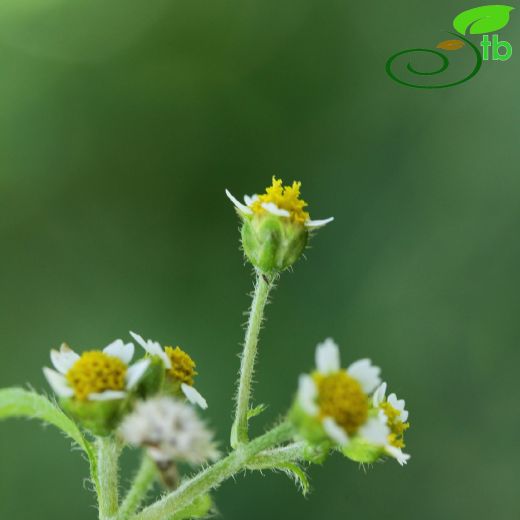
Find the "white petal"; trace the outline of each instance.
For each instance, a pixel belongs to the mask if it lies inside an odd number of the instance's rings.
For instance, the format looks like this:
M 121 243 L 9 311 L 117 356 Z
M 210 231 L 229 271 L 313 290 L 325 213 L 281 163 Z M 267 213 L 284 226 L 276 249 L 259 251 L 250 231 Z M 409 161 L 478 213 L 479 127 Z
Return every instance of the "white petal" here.
M 226 189 L 225 192 L 227 196 L 239 211 L 245 214 L 251 215 L 253 212 L 252 210 L 243 204 L 237 199 Z
M 186 397 L 191 403 L 199 406 L 200 408 L 205 409 L 208 407 L 207 402 L 202 396 L 195 388 L 184 383 L 182 383 L 181 388 L 183 392 Z
M 404 409 L 405 405 L 405 401 L 401 399 L 397 399 L 397 397 L 395 393 L 391 393 L 388 397 L 388 401 L 391 406 L 395 409 L 399 411 L 405 410 Z
M 387 387 L 387 383 L 383 382 L 375 391 L 373 395 L 373 406 L 377 409 L 384 400 L 386 392 Z
M 55 393 L 60 397 L 70 397 L 74 395 L 73 390 L 69 386 L 65 377 L 61 374 L 49 368 L 45 367 L 44 366 L 43 370 L 45 377 Z
M 50 354 L 51 360 L 55 368 L 62 374 L 66 374 L 69 370 L 80 357 L 79 355 L 69 348 L 66 344 L 62 344 L 59 351 L 53 349 Z
M 116 400 L 125 398 L 127 394 L 123 391 L 106 390 L 106 391 L 98 393 L 90 393 L 88 396 L 88 400 L 93 401 L 101 401 Z
M 146 371 L 150 364 L 150 359 L 141 359 L 134 364 L 129 367 L 126 374 L 126 386 L 127 390 L 132 389 L 140 380 Z
M 402 466 L 406 464 L 407 462 L 411 457 L 411 455 L 402 452 L 402 450 L 393 446 L 389 445 L 385 447 L 386 452 L 397 460 L 398 463 Z
M 317 227 L 321 227 L 333 221 L 335 217 L 330 217 L 330 218 L 318 220 L 308 220 L 305 222 L 305 226 L 310 228 Z
M 261 205 L 265 210 L 274 215 L 284 217 L 288 217 L 290 216 L 290 212 L 284 209 L 279 208 L 276 204 L 271 202 L 267 203 L 263 202 Z
M 389 428 L 386 424 L 386 421 L 384 422 L 378 418 L 370 418 L 359 430 L 359 435 L 365 439 L 368 443 L 378 446 L 385 446 L 387 443 L 387 439 L 390 432 Z
M 317 389 L 314 381 L 310 375 L 306 374 L 302 374 L 299 378 L 298 393 L 297 397 L 300 405 L 304 411 L 308 414 L 315 417 L 318 413 L 318 407 L 315 401 L 317 396 Z
M 399 418 L 402 422 L 407 422 L 409 416 L 409 412 L 406 410 L 402 410 L 404 411 L 401 411 Z
M 373 363 L 368 359 L 361 359 L 351 364 L 347 370 L 348 374 L 360 383 L 365 393 L 370 394 L 381 382 L 379 375 L 380 373 L 380 368 L 371 364 Z
M 259 195 L 255 194 L 251 196 L 246 195 L 244 196 L 244 200 L 247 206 L 251 206 L 253 203 L 257 201 L 259 197 L 257 196 Z
M 326 417 L 322 422 L 324 428 L 328 436 L 334 441 L 341 446 L 346 446 L 349 442 L 349 438 L 346 432 L 336 423 L 334 419 L 330 417 Z
M 146 345 L 147 343 L 143 338 L 143 337 L 138 334 L 131 331 L 129 331 L 130 334 L 137 343 L 141 346 L 146 349 Z
M 339 348 L 335 342 L 331 338 L 327 338 L 325 341 L 317 345 L 316 349 L 315 358 L 316 365 L 318 372 L 325 374 L 340 371 L 340 359 Z
M 107 354 L 118 358 L 127 365 L 130 363 L 134 354 L 134 347 L 133 343 L 125 344 L 121 339 L 117 339 L 102 350 Z

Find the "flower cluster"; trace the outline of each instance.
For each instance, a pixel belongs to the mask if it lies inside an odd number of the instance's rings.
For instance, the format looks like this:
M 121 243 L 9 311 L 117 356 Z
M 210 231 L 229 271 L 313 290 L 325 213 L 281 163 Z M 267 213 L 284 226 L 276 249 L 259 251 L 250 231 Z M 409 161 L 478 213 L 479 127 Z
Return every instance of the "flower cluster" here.
M 311 220 L 305 201 L 301 199 L 299 181 L 286 186 L 273 176 L 272 183 L 263 194 L 244 197 L 243 204 L 226 190 L 240 217 L 242 247 L 255 272 L 255 287 L 242 352 L 229 454 L 222 460 L 201 470 L 192 479 L 181 480 L 179 463 L 199 465 L 215 461 L 220 456 L 213 434 L 197 413 L 209 405 L 195 387 L 196 363 L 180 346 L 163 346 L 157 342 L 130 331 L 132 340 L 143 349 L 143 357 L 134 362 L 135 344 L 117 339 L 101 350 L 89 350 L 79 354 L 65 344 L 50 353 L 53 369 L 45 367 L 43 373 L 59 399 L 60 408 L 43 396 L 17 389 L 0 390 L 0 417 L 26 415 L 42 418 L 62 429 L 85 451 L 90 463 L 92 481 L 97 494 L 100 520 L 161 520 L 167 518 L 206 518 L 214 506 L 210 492 L 224 480 L 246 470 L 280 470 L 293 475 L 305 491 L 309 487 L 303 465 L 324 460 L 329 453 L 337 451 L 357 463 L 371 463 L 390 456 L 403 466 L 411 458 L 405 451 L 404 435 L 409 425 L 405 402 L 393 393 L 387 394 L 387 383 L 381 380 L 381 370 L 368 359 L 355 361 L 345 368 L 341 367 L 339 349 L 331 338 L 316 347 L 315 368 L 309 373 L 300 375 L 293 404 L 281 423 L 254 440 L 250 440 L 249 419 L 263 412 L 264 406 L 252 406 L 253 374 L 264 310 L 275 281 L 283 271 L 291 267 L 303 253 L 312 231 L 325 225 L 334 219 Z M 124 501 L 118 499 L 118 459 L 121 448 L 127 444 L 143 450 L 142 463 Z M 156 502 L 139 511 L 154 480 L 159 480 L 169 492 Z M 3 397 L 9 411 L 2 410 Z

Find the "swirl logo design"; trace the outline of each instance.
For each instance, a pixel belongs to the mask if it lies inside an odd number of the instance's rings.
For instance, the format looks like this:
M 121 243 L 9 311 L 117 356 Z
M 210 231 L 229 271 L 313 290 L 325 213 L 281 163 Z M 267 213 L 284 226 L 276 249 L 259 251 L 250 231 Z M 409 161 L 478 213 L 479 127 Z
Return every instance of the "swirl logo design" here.
M 427 48 L 414 48 L 401 51 L 391 55 L 386 64 L 386 71 L 390 78 L 402 85 L 413 88 L 424 89 L 438 89 L 452 87 L 466 82 L 473 78 L 480 70 L 484 61 L 488 61 L 490 57 L 494 61 L 508 61 L 512 55 L 512 45 L 505 40 L 501 41 L 498 34 L 490 34 L 495 33 L 507 25 L 510 19 L 510 14 L 514 7 L 503 5 L 487 5 L 465 11 L 456 16 L 452 23 L 456 32 L 447 31 L 451 38 L 438 43 L 435 49 Z M 478 46 L 470 40 L 471 35 L 482 35 L 482 39 Z M 417 65 L 418 60 L 427 61 L 426 69 Z M 456 71 L 460 73 L 455 76 L 449 66 L 453 63 Z

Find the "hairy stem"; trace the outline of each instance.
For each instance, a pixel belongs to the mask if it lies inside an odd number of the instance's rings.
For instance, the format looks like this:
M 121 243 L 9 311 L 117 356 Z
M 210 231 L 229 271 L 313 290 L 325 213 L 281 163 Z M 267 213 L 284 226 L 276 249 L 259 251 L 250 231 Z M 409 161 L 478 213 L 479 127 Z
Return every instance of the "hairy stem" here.
M 238 389 L 236 403 L 235 419 L 231 431 L 231 446 L 236 449 L 240 444 L 248 443 L 248 413 L 250 405 L 252 379 L 253 375 L 259 335 L 265 309 L 273 279 L 257 270 L 257 276 L 255 286 L 254 295 L 249 314 L 241 362 Z
M 114 518 L 118 509 L 118 461 L 120 449 L 116 440 L 111 436 L 97 438 L 98 460 L 98 471 L 99 487 L 98 494 L 99 520 L 108 520 Z
M 301 441 L 289 445 L 264 451 L 251 458 L 247 465 L 247 469 L 252 470 L 260 470 L 273 468 L 289 462 L 297 462 L 305 459 L 305 451 L 309 449 L 308 443 Z
M 132 485 L 123 501 L 117 516 L 117 520 L 127 520 L 137 510 L 157 476 L 157 469 L 154 461 L 144 454 L 141 464 L 134 478 Z
M 273 447 L 290 439 L 293 432 L 292 426 L 288 423 L 283 423 L 247 444 L 241 446 L 225 458 L 216 463 L 182 484 L 179 488 L 154 504 L 146 508 L 140 513 L 134 517 L 134 520 L 166 520 L 170 518 L 177 512 L 188 506 L 198 497 L 203 495 L 216 487 L 227 479 L 246 468 L 247 464 L 257 453 Z

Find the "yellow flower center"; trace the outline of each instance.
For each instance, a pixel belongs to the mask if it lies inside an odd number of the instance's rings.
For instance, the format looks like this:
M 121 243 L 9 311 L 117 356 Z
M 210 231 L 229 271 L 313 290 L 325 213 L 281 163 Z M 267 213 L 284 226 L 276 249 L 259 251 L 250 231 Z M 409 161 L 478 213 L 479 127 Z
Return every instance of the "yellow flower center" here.
M 169 346 L 165 347 L 165 351 L 171 362 L 171 369 L 169 369 L 169 374 L 174 378 L 192 387 L 194 382 L 194 376 L 198 374 L 195 370 L 196 364 L 188 354 L 178 347 L 174 348 Z
M 119 391 L 125 389 L 125 378 L 127 370 L 127 366 L 118 358 L 99 351 L 90 351 L 82 354 L 82 355 L 69 370 L 66 375 L 66 379 L 74 391 L 76 398 L 83 401 L 86 400 L 91 393 L 98 393 L 108 390 L 114 390 Z
M 304 224 L 309 218 L 309 214 L 302 209 L 308 205 L 305 201 L 300 199 L 300 192 L 301 182 L 294 181 L 292 186 L 282 186 L 282 179 L 277 179 L 273 176 L 272 181 L 272 185 L 266 189 L 266 193 L 259 196 L 257 200 L 251 205 L 251 209 L 258 214 L 265 214 L 266 210 L 262 207 L 262 203 L 274 203 L 278 208 L 286 210 L 290 213 L 290 217 L 295 223 Z
M 388 437 L 388 440 L 391 445 L 397 448 L 405 448 L 404 437 L 404 433 L 411 425 L 407 422 L 405 423 L 400 420 L 400 411 L 395 409 L 389 402 L 385 402 L 380 404 L 380 408 L 384 411 L 387 418 L 387 425 L 390 429 L 390 433 Z
M 323 375 L 318 373 L 312 374 L 318 389 L 318 402 L 321 417 L 332 417 L 347 433 L 352 434 L 366 421 L 368 414 L 368 399 L 357 380 L 351 377 L 344 371 L 340 371 L 327 375 Z

